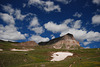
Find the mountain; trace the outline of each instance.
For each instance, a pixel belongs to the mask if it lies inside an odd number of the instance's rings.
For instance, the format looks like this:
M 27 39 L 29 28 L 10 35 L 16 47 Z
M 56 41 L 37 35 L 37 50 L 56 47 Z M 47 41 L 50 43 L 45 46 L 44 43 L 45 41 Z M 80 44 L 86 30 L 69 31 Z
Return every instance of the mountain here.
M 39 45 L 50 45 L 52 49 L 53 48 L 58 49 L 64 48 L 62 49 L 76 49 L 80 48 L 80 44 L 79 43 L 74 37 L 72 34 L 69 33 L 61 37 L 53 39 L 47 42 L 40 42 Z
M 26 42 L 19 43 L 17 44 L 13 44 L 16 46 L 30 46 L 35 47 L 33 46 L 38 46 L 38 44 L 34 41 L 28 41 Z
M 0 49 L 6 50 L 10 50 L 14 48 L 19 49 L 24 49 L 24 48 L 26 49 L 31 48 L 35 48 L 33 47 L 37 46 L 39 45 L 37 43 L 33 41 L 29 41 L 20 43 L 18 42 L 14 42 L 8 41 L 0 40 Z
M 24 48 L 27 49 L 27 48 L 34 48 L 35 46 L 39 46 L 39 45 L 41 46 L 41 45 L 45 45 L 46 48 L 55 48 L 55 49 L 79 49 L 80 48 L 80 45 L 79 42 L 74 38 L 74 36 L 71 34 L 69 33 L 61 37 L 59 37 L 51 40 L 47 42 L 41 42 L 37 44 L 35 41 L 27 41 L 27 42 L 18 43 L 18 42 L 3 41 L 3 40 L 0 40 L 0 47 L 1 49 L 9 50 L 13 48 L 17 48 L 17 49 L 24 49 Z M 38 45 L 38 44 L 40 44 Z M 46 46 L 46 45 L 48 45 Z
M 6 50 L 10 50 L 12 48 L 18 48 L 15 46 L 11 44 L 18 44 L 18 42 L 14 42 L 8 41 L 0 40 L 0 49 Z

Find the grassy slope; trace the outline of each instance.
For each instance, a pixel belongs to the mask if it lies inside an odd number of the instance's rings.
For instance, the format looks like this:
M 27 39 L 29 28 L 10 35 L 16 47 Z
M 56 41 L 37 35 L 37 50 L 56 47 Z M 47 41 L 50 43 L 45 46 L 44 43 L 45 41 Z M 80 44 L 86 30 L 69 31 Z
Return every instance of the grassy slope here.
M 12 49 L 12 48 L 21 49 L 24 47 L 25 48 L 35 48 L 31 46 L 15 46 L 12 44 L 18 44 L 18 42 L 14 42 L 4 41 L 0 41 L 0 49 L 3 49 L 4 51 L 8 51 Z
M 61 50 L 55 49 L 47 49 L 43 47 L 39 47 L 37 48 L 35 49 L 37 50 L 25 52 L 14 52 L 6 51 L 0 52 L 0 67 L 70 67 L 68 66 L 77 67 L 99 67 L 100 65 L 100 50 L 94 49 L 87 49 L 73 50 L 69 50 L 59 49 Z M 62 61 L 56 62 L 52 62 L 48 61 L 52 58 L 50 57 L 53 52 L 57 52 L 58 51 L 68 51 L 74 53 L 74 56 L 73 57 L 69 57 Z
M 11 48 L 15 48 L 17 47 L 12 45 L 12 44 L 16 44 L 16 42 L 12 42 L 4 41 L 0 41 L 0 49 L 2 49 L 6 51 L 6 50 L 10 50 Z

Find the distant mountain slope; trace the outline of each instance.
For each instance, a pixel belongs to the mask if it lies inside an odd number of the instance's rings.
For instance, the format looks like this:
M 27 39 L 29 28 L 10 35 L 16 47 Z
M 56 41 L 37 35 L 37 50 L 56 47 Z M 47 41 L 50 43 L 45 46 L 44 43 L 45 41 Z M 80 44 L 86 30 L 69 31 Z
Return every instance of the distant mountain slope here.
M 38 44 L 34 41 L 26 41 L 28 42 L 17 43 L 19 44 L 14 44 L 12 45 L 19 46 L 30 46 L 35 47 L 33 46 L 38 46 Z
M 18 44 L 18 42 L 5 41 L 1 40 L 0 41 L 0 49 L 6 50 L 10 50 L 12 48 L 16 48 L 18 47 L 11 45 L 14 44 Z
M 61 37 L 53 39 L 47 42 L 40 42 L 39 45 L 51 45 L 52 48 L 59 49 L 63 48 L 66 49 L 78 49 L 80 46 L 79 42 L 76 40 L 75 39 L 73 35 L 69 33 Z
M 10 50 L 14 48 L 19 49 L 25 49 L 30 48 L 34 48 L 34 46 L 38 46 L 39 45 L 35 42 L 33 41 L 21 42 L 23 43 L 16 42 L 6 41 L 0 40 L 0 49 L 6 50 Z

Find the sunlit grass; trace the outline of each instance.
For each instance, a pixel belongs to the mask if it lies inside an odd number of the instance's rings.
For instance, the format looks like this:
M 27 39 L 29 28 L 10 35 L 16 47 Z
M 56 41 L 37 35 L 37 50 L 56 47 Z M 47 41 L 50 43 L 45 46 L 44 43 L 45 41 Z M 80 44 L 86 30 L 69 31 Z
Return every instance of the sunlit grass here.
M 94 67 L 98 66 L 96 67 L 100 66 L 100 50 L 94 49 L 89 49 L 73 50 L 57 49 L 41 49 L 39 48 L 32 51 L 24 52 L 16 52 L 6 51 L 0 52 L 0 63 L 1 67 L 44 67 L 42 66 L 47 67 L 69 67 L 71 65 L 73 67 Z M 68 51 L 74 53 L 74 56 L 72 57 L 67 57 L 65 60 L 57 62 L 50 62 L 51 56 L 53 52 L 57 52 L 59 51 Z

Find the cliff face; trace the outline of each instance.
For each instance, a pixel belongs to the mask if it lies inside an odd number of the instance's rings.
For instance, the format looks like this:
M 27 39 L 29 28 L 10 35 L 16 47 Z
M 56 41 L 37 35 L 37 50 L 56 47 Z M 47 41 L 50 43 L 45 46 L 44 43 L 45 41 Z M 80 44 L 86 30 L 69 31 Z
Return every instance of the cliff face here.
M 52 45 L 52 48 L 59 49 L 63 48 L 64 49 L 77 49 L 79 46 L 80 48 L 80 46 L 79 42 L 75 40 L 74 36 L 71 34 L 69 33 L 61 37 L 57 38 L 56 38 L 47 42 L 42 42 L 38 44 L 41 45 Z
M 72 34 L 67 33 L 69 34 L 67 34 L 60 38 L 62 39 L 60 40 L 54 44 L 53 45 L 54 48 L 58 49 L 62 48 L 69 49 L 73 49 L 79 46 L 80 46 L 79 42 L 75 40 L 75 39 Z

